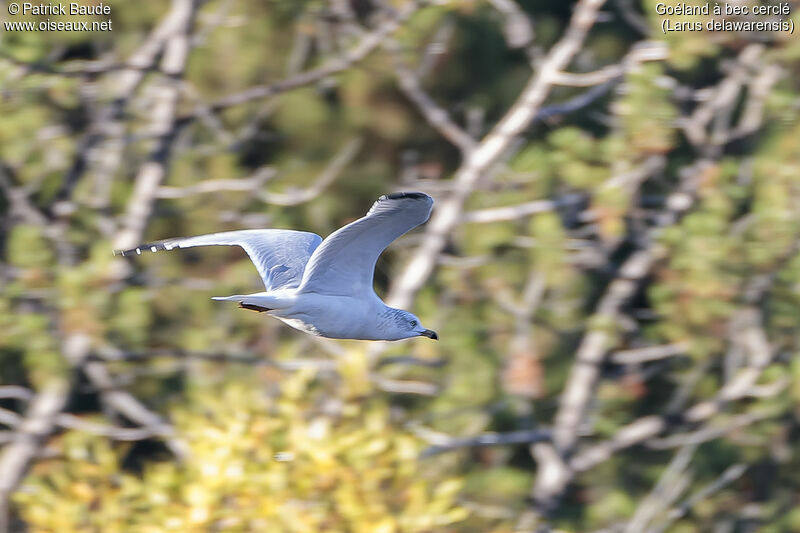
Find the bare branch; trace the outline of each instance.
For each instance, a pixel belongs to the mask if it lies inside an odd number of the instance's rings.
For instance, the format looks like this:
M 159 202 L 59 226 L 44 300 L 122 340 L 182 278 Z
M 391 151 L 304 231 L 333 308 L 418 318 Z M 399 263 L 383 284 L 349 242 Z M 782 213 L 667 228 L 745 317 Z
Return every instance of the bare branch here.
M 370 378 L 374 385 L 380 390 L 393 393 L 402 394 L 409 394 L 425 396 L 436 396 L 440 391 L 440 387 L 433 383 L 419 381 L 399 380 L 388 378 L 376 373 L 371 373 Z
M 416 107 L 425 120 L 445 138 L 465 154 L 475 147 L 476 141 L 462 128 L 452 121 L 447 111 L 437 104 L 423 89 L 416 75 L 401 59 L 398 44 L 389 38 L 383 47 L 391 53 L 393 66 L 399 86 L 406 96 Z
M 582 93 L 568 100 L 541 108 L 536 115 L 535 120 L 540 121 L 544 121 L 553 120 L 557 117 L 569 114 L 589 106 L 609 92 L 618 83 L 619 79 L 615 78 L 598 85 L 594 86 Z
M 69 382 L 62 380 L 54 380 L 44 387 L 33 399 L 24 419 L 19 423 L 12 440 L 3 448 L 0 457 L 0 531 L 9 531 L 8 515 L 9 509 L 9 498 L 25 475 L 32 461 L 36 458 L 39 448 L 45 439 L 53 430 L 55 426 L 55 417 L 65 407 L 69 392 Z
M 623 19 L 633 28 L 643 35 L 649 35 L 651 32 L 646 18 L 635 9 L 633 0 L 615 0 Z
M 713 399 L 697 403 L 679 416 L 674 415 L 670 417 L 655 415 L 643 417 L 621 428 L 613 438 L 590 446 L 576 454 L 569 462 L 569 469 L 575 472 L 584 471 L 608 459 L 614 452 L 656 437 L 664 432 L 669 425 L 677 422 L 698 423 L 707 420 L 718 413 L 723 407 L 731 402 L 748 397 L 763 371 L 773 359 L 774 351 L 767 342 L 761 324 L 763 318 L 757 305 L 766 295 L 775 279 L 780 268 L 796 255 L 800 242 L 795 241 L 786 253 L 784 253 L 771 272 L 758 275 L 751 279 L 744 291 L 747 306 L 742 309 L 731 318 L 730 329 L 738 335 L 734 342 L 743 342 L 750 355 L 749 365 L 741 370 L 721 388 Z M 779 393 L 781 389 L 777 389 L 775 394 Z
M 362 146 L 362 139 L 356 138 L 350 140 L 335 156 L 324 170 L 308 188 L 284 193 L 262 191 L 256 194 L 260 199 L 266 203 L 275 205 L 288 206 L 296 205 L 307 202 L 315 198 L 320 194 L 339 176 L 346 166 L 350 164 Z
M 536 214 L 552 211 L 562 207 L 579 204 L 585 201 L 585 195 L 575 193 L 564 195 L 563 197 L 556 199 L 537 200 L 509 206 L 482 209 L 464 213 L 461 218 L 461 223 L 487 223 L 513 220 L 530 216 Z
M 776 417 L 780 414 L 774 411 L 759 411 L 739 415 L 719 426 L 708 425 L 696 431 L 682 434 L 677 434 L 655 439 L 651 439 L 645 442 L 646 446 L 653 449 L 666 449 L 689 445 L 690 444 L 698 444 L 719 438 L 729 434 L 741 428 L 749 426 L 756 422 Z M 774 395 L 785 389 L 785 387 L 775 390 Z
M 52 378 L 31 400 L 23 420 L 14 420 L 15 431 L 13 437 L 0 454 L 0 531 L 9 531 L 9 498 L 25 475 L 47 437 L 52 433 L 56 426 L 56 419 L 65 407 L 70 393 L 70 381 L 63 378 Z M 67 338 L 62 348 L 67 358 L 78 361 L 83 359 L 88 353 L 89 346 L 86 338 L 81 335 Z
M 619 364 L 639 364 L 662 359 L 685 353 L 688 348 L 688 343 L 674 343 L 670 344 L 653 346 L 617 351 L 610 356 L 610 360 L 614 363 Z
M 623 59 L 619 63 L 607 66 L 593 72 L 579 73 L 571 73 L 563 72 L 559 73 L 554 83 L 560 85 L 583 87 L 599 85 L 618 78 L 646 61 L 661 61 L 667 59 L 669 51 L 665 43 L 658 41 L 641 41 L 633 46 Z
M 93 385 L 100 391 L 101 401 L 114 411 L 121 414 L 133 422 L 143 427 L 142 431 L 146 431 L 149 436 L 159 436 L 165 438 L 165 443 L 172 453 L 181 460 L 188 455 L 187 447 L 184 442 L 174 436 L 174 431 L 171 425 L 159 415 L 146 407 L 129 392 L 118 389 L 104 363 L 89 361 L 83 367 L 84 372 Z
M 439 368 L 443 367 L 447 364 L 448 360 L 443 358 L 437 359 L 426 359 L 410 356 L 396 356 L 392 357 L 386 357 L 381 359 L 376 363 L 375 368 L 380 368 L 384 366 L 397 365 L 420 366 L 430 368 Z
M 656 258 L 652 250 L 646 249 L 632 254 L 620 269 L 620 273 L 609 285 L 590 322 L 600 323 L 601 319 L 605 327 L 591 330 L 585 335 L 576 353 L 574 364 L 562 395 L 555 423 L 554 441 L 559 448 L 567 450 L 573 445 L 577 434 L 577 430 L 589 401 L 599 372 L 599 365 L 608 349 L 609 329 L 615 321 L 622 305 L 629 300 L 652 267 Z
M 589 87 L 604 84 L 621 76 L 624 72 L 622 64 L 613 64 L 593 72 L 581 73 L 570 73 L 564 72 L 560 73 L 555 83 L 561 85 L 575 87 Z
M 94 193 L 93 207 L 98 208 L 106 207 L 110 193 L 112 180 L 118 169 L 124 148 L 123 138 L 125 131 L 124 113 L 130 99 L 135 93 L 148 71 L 153 69 L 159 56 L 164 50 L 169 39 L 181 31 L 194 11 L 185 0 L 172 0 L 170 10 L 157 26 L 127 60 L 122 68 L 111 77 L 108 84 L 111 94 L 111 100 L 97 112 L 93 118 L 89 130 L 80 144 L 75 160 L 66 175 L 58 197 L 60 201 L 66 201 L 86 170 L 93 179 Z
M 441 55 L 446 53 L 448 44 L 455 32 L 456 25 L 452 17 L 446 17 L 436 31 L 430 41 L 425 47 L 425 50 L 420 59 L 415 74 L 418 79 L 425 79 L 433 70 Z
M 17 426 L 22 420 L 20 416 L 16 413 L 8 409 L 0 408 L 0 424 L 2 424 L 12 428 Z
M 460 221 L 464 203 L 476 186 L 479 179 L 507 150 L 515 137 L 521 134 L 535 117 L 548 94 L 557 74 L 566 67 L 580 48 L 589 30 L 593 25 L 603 0 L 581 0 L 577 5 L 566 33 L 548 54 L 536 72 L 530 79 L 515 103 L 476 148 L 469 153 L 453 179 L 455 187 L 453 193 L 440 202 L 427 226 L 423 241 L 399 277 L 395 279 L 388 298 L 389 304 L 401 308 L 407 307 L 413 297 L 433 271 L 448 236 Z
M 656 527 L 649 529 L 647 533 L 661 533 L 667 529 L 674 521 L 679 519 L 686 515 L 696 504 L 722 489 L 743 475 L 747 471 L 748 465 L 740 463 L 729 467 L 715 480 L 695 493 L 669 512 L 667 517 L 663 522 Z
M 682 171 L 682 181 L 677 190 L 668 198 L 666 208 L 657 219 L 655 227 L 650 230 L 649 244 L 633 252 L 625 261 L 601 298 L 589 323 L 596 325 L 585 334 L 577 350 L 575 360 L 561 396 L 553 430 L 553 445 L 543 443 L 532 446 L 532 453 L 537 460 L 548 461 L 546 467 L 540 463 L 540 468 L 546 468 L 549 476 L 538 476 L 533 491 L 535 500 L 540 508 L 546 510 L 552 507 L 574 474 L 576 458 L 568 464 L 563 460 L 572 450 L 578 439 L 578 430 L 583 420 L 599 376 L 600 366 L 608 350 L 612 332 L 621 314 L 622 306 L 627 303 L 664 252 L 653 245 L 655 236 L 661 228 L 675 223 L 683 213 L 694 204 L 693 193 L 699 182 L 698 177 L 708 162 L 702 161 Z M 656 417 L 645 417 L 639 426 L 621 428 L 615 436 L 621 446 L 626 447 L 641 437 L 640 432 L 662 431 L 667 421 Z M 598 449 L 596 450 L 611 454 L 611 450 Z
M 636 511 L 625 529 L 623 533 L 637 533 L 645 530 L 645 528 L 656 515 L 676 501 L 689 485 L 690 475 L 686 472 L 696 452 L 697 445 L 688 445 L 682 447 L 673 457 L 650 492 L 638 505 Z
M 748 98 L 738 124 L 737 124 L 729 139 L 737 139 L 751 134 L 757 131 L 762 125 L 764 110 L 766 99 L 772 87 L 779 81 L 783 74 L 783 72 L 778 66 L 767 64 L 755 76 L 751 77 L 747 84 L 748 88 Z
M 707 151 L 715 148 L 728 141 L 728 134 L 718 134 L 714 135 L 706 129 L 713 119 L 718 119 L 722 116 L 729 116 L 737 102 L 741 87 L 746 83 L 753 69 L 757 67 L 764 50 L 764 46 L 759 44 L 752 44 L 742 50 L 727 76 L 714 87 L 702 93 L 704 100 L 682 124 L 685 135 L 692 144 L 698 148 Z M 751 115 L 748 119 L 748 127 L 753 118 Z M 775 82 L 769 79 L 770 84 Z M 750 112 L 755 113 L 757 108 Z
M 603 323 L 605 327 L 592 329 L 585 335 L 576 353 L 576 362 L 573 366 L 561 397 L 559 409 L 556 415 L 554 431 L 554 443 L 563 451 L 570 450 L 575 443 L 578 426 L 582 420 L 599 373 L 599 366 L 609 348 L 608 343 L 611 333 L 610 329 L 615 322 L 623 306 L 631 297 L 654 265 L 659 255 L 652 245 L 633 252 L 620 268 L 618 274 L 608 287 L 598 304 L 594 316 L 588 321 L 596 323 Z M 697 175 L 706 164 L 702 162 L 694 168 L 687 170 L 685 174 L 686 178 L 679 191 L 672 195 L 657 227 L 652 230 L 654 236 L 660 227 L 672 224 L 692 205 L 693 199 L 691 195 L 698 183 Z
M 114 248 L 124 248 L 135 246 L 141 239 L 158 190 L 166 174 L 170 150 L 176 134 L 176 114 L 180 88 L 174 80 L 183 73 L 190 48 L 190 33 L 197 6 L 197 0 L 175 0 L 175 10 L 180 16 L 175 15 L 179 22 L 174 29 L 175 33 L 166 40 L 160 69 L 167 77 L 159 90 L 157 100 L 152 113 L 152 129 L 157 136 L 156 145 L 136 176 L 134 188 L 128 207 L 123 226 L 114 239 Z
M 308 16 L 304 15 L 298 19 L 297 27 L 295 30 L 294 43 L 290 54 L 287 61 L 287 76 L 293 76 L 300 72 L 311 53 L 314 41 L 312 37 L 313 33 L 306 29 L 309 24 Z
M 503 15 L 504 19 L 503 31 L 506 42 L 511 49 L 528 47 L 532 42 L 534 37 L 534 32 L 532 24 L 527 14 L 512 0 L 488 0 L 497 11 Z
M 414 0 L 406 3 L 389 18 L 381 23 L 376 29 L 364 35 L 354 47 L 345 53 L 329 60 L 319 67 L 290 77 L 272 84 L 255 87 L 224 97 L 210 105 L 210 109 L 216 112 L 229 107 L 272 96 L 299 87 L 308 85 L 338 73 L 363 60 L 391 34 L 426 2 L 419 0 Z M 185 116 L 182 121 L 191 118 Z
M 650 415 L 639 419 L 623 427 L 609 440 L 593 445 L 578 453 L 568 464 L 573 473 L 585 471 L 606 460 L 618 451 L 649 440 L 664 432 L 675 421 L 664 416 Z M 746 392 L 734 397 L 721 391 L 714 400 L 699 403 L 690 408 L 683 417 L 679 417 L 678 420 L 691 423 L 697 423 L 708 419 L 719 412 L 721 408 L 729 402 L 745 397 Z M 703 437 L 716 438 L 716 432 L 710 431 L 698 434 Z M 749 383 L 751 374 L 747 372 L 747 380 Z M 723 435 L 727 432 L 722 432 L 719 436 Z
M 57 413 L 54 420 L 56 426 L 67 429 L 73 429 L 96 435 L 107 437 L 115 440 L 126 441 L 140 440 L 152 437 L 156 435 L 150 428 L 133 428 L 117 427 L 90 421 L 68 413 Z M 0 408 L 0 422 L 18 431 L 24 420 L 21 416 L 9 410 Z M 10 430 L 8 441 L 14 440 L 15 432 Z
M 335 370 L 337 366 L 336 361 L 331 359 L 293 359 L 285 361 L 279 361 L 247 352 L 240 353 L 200 352 L 175 349 L 166 350 L 162 349 L 156 349 L 143 352 L 122 351 L 110 346 L 106 346 L 96 354 L 104 361 L 108 363 L 117 362 L 136 362 L 145 361 L 157 358 L 173 358 L 184 361 L 203 361 L 254 366 L 267 366 L 289 371 L 297 370 L 303 368 L 313 368 L 321 370 Z M 91 359 L 97 361 L 97 355 Z
M 0 386 L 0 398 L 11 398 L 28 401 L 34 397 L 34 393 L 31 390 L 21 386 L 7 385 L 9 386 Z
M 540 430 L 523 430 L 504 433 L 486 433 L 473 437 L 465 437 L 457 438 L 451 437 L 445 438 L 439 437 L 433 440 L 432 445 L 422 452 L 421 457 L 429 457 L 443 453 L 468 448 L 509 445 L 527 444 L 544 441 L 549 441 L 551 438 L 550 430 L 542 429 Z
M 163 186 L 159 187 L 156 197 L 162 199 L 173 199 L 189 197 L 195 195 L 222 192 L 239 192 L 256 191 L 277 174 L 274 168 L 270 167 L 263 167 L 255 172 L 251 177 L 236 179 L 217 179 L 204 181 L 185 187 Z
M 47 227 L 48 220 L 43 213 L 30 202 L 28 193 L 25 189 L 14 184 L 10 175 L 10 169 L 0 161 L 0 190 L 10 204 L 10 213 L 17 216 L 21 219 L 30 224 L 42 227 Z

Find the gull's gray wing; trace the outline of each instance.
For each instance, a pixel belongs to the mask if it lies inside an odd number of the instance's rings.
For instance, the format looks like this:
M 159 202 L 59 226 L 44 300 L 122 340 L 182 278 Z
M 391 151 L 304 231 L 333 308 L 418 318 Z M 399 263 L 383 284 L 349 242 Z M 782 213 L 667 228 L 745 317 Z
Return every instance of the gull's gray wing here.
M 315 250 L 323 240 L 318 234 L 300 231 L 273 229 L 256 229 L 225 232 L 185 238 L 175 238 L 154 243 L 144 244 L 134 249 L 115 251 L 115 255 L 141 254 L 142 251 L 157 251 L 200 246 L 223 245 L 242 247 L 256 267 L 268 291 L 281 288 L 293 288 L 299 286 L 306 265 Z
M 433 199 L 426 194 L 417 192 L 405 192 L 381 196 L 364 217 L 341 228 L 326 238 L 310 258 L 298 290 L 323 294 L 360 296 L 373 290 L 373 275 L 377 258 L 391 242 L 428 219 L 433 205 Z

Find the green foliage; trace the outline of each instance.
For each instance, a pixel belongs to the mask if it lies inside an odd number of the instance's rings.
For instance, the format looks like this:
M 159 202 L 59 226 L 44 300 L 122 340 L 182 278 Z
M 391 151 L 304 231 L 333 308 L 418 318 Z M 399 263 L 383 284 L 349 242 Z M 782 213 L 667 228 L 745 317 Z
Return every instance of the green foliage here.
M 668 152 L 675 145 L 676 139 L 675 123 L 676 113 L 675 106 L 670 100 L 670 90 L 659 83 L 663 68 L 658 64 L 647 64 L 631 73 L 627 81 L 628 93 L 615 104 L 615 112 L 622 120 L 626 152 L 633 152 L 634 159 L 641 154 L 660 153 Z
M 9 264 L 16 267 L 27 269 L 36 269 L 41 276 L 41 268 L 50 265 L 53 259 L 52 250 L 42 234 L 42 229 L 36 226 L 19 224 L 15 226 L 8 237 L 6 256 Z

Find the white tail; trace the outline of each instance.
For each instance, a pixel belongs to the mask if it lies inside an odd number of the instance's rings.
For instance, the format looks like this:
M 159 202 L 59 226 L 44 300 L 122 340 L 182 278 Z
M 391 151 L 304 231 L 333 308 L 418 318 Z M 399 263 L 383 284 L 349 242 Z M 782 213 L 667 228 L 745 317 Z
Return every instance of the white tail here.
M 293 301 L 284 297 L 278 296 L 274 293 L 261 293 L 242 295 L 220 296 L 212 297 L 212 300 L 225 301 L 234 301 L 242 304 L 266 308 L 271 310 L 276 309 L 282 309 L 291 306 Z
M 223 301 L 236 301 L 241 302 L 243 299 L 248 298 L 248 295 L 234 295 L 230 296 L 216 296 L 211 298 L 212 300 Z

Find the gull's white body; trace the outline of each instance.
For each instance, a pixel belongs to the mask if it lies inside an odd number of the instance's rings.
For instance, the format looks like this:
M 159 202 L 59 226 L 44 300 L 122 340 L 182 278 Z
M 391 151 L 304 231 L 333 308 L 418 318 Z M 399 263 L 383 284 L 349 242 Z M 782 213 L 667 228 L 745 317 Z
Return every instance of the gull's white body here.
M 387 315 L 392 309 L 386 306 L 376 295 L 365 301 L 348 296 L 334 296 L 288 289 L 270 292 L 214 298 L 218 300 L 231 300 L 270 309 L 269 314 L 299 330 L 312 334 L 330 338 L 373 340 L 387 340 L 380 337 L 385 328 L 381 325 L 387 321 Z
M 433 203 L 430 197 L 422 193 L 397 193 L 381 197 L 364 217 L 338 230 L 324 240 L 312 233 L 287 230 L 243 230 L 179 239 L 173 239 L 118 252 L 122 255 L 152 251 L 208 245 L 235 245 L 243 247 L 259 271 L 267 290 L 259 293 L 213 298 L 239 302 L 241 307 L 266 312 L 293 327 L 311 334 L 332 338 L 372 340 L 396 340 L 417 336 L 438 337 L 435 332 L 425 329 L 413 314 L 386 306 L 374 292 L 372 285 L 375 262 L 382 251 L 395 239 L 428 219 Z

